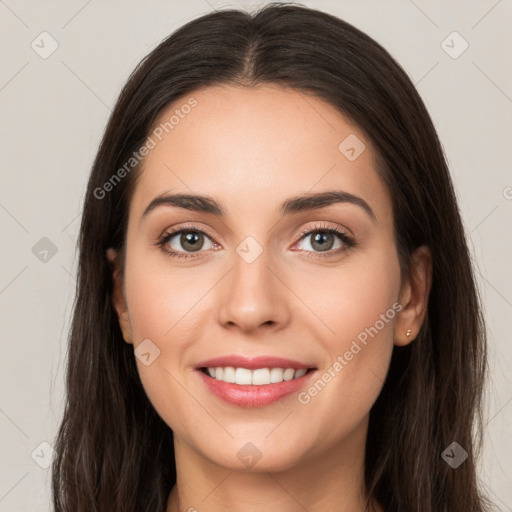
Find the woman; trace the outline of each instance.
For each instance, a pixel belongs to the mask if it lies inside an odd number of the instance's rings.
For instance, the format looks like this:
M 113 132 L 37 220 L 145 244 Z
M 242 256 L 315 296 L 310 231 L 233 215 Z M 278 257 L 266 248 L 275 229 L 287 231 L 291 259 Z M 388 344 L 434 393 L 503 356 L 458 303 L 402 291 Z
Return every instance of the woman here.
M 486 367 L 484 323 L 454 190 L 441 146 L 425 106 L 404 71 L 381 46 L 351 25 L 331 15 L 301 6 L 283 4 L 266 6 L 253 15 L 237 10 L 219 11 L 191 21 L 167 38 L 139 64 L 121 93 L 106 130 L 89 179 L 80 234 L 80 255 L 76 302 L 70 338 L 66 409 L 56 443 L 58 455 L 52 468 L 55 511 L 296 511 L 490 511 L 476 476 L 476 459 L 481 441 L 481 399 Z

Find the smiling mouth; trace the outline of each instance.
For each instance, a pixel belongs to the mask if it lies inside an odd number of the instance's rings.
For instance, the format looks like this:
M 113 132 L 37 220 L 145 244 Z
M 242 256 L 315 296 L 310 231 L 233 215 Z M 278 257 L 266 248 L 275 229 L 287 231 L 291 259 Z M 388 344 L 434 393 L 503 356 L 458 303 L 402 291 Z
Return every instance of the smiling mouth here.
M 233 384 L 259 386 L 283 383 L 281 382 L 296 380 L 317 369 L 315 368 L 302 369 L 284 368 L 265 368 L 249 369 L 241 367 L 201 367 L 199 370 L 209 377 L 214 380 Z

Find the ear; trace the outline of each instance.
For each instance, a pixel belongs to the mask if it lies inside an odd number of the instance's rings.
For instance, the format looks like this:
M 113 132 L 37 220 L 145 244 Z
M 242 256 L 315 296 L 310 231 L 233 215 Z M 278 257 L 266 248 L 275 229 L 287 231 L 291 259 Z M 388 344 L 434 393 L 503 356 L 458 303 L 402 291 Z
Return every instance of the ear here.
M 123 288 L 123 278 L 120 269 L 120 265 L 118 259 L 118 253 L 112 248 L 107 249 L 107 256 L 112 271 L 113 281 L 113 287 L 112 302 L 117 314 L 120 325 L 124 338 L 127 343 L 133 343 L 131 325 L 127 306 Z
M 430 249 L 426 246 L 420 246 L 412 255 L 409 275 L 402 284 L 400 292 L 399 302 L 403 308 L 398 315 L 395 324 L 395 345 L 402 346 L 409 344 L 417 335 L 423 323 L 427 311 L 428 301 L 432 280 L 432 258 Z M 409 329 L 410 331 L 410 336 L 406 336 Z

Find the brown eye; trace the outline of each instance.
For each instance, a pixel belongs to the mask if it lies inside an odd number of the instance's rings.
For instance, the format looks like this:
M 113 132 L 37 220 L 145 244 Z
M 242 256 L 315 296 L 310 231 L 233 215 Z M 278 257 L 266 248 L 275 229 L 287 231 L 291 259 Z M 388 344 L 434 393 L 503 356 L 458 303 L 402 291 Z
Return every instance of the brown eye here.
M 177 251 L 196 252 L 202 249 L 206 241 L 211 241 L 207 235 L 203 231 L 181 230 L 169 235 L 167 242 L 171 249 Z
M 315 250 L 322 251 L 326 251 L 332 249 L 335 241 L 335 237 L 332 233 L 324 232 L 318 232 L 313 235 L 309 235 L 311 238 L 311 245 Z
M 196 232 L 182 232 L 179 239 L 181 245 L 186 251 L 190 251 L 194 252 L 200 250 L 204 242 L 204 237 L 202 233 Z
M 189 254 L 203 252 L 202 249 L 210 249 L 215 245 L 207 234 L 201 230 L 197 229 L 180 229 L 166 234 L 157 244 L 169 255 L 179 257 L 188 257 Z M 207 243 L 211 244 L 208 247 Z
M 302 250 L 315 253 L 329 253 L 324 255 L 326 256 L 329 254 L 336 254 L 340 252 L 356 245 L 354 240 L 342 231 L 334 228 L 314 228 L 304 232 L 303 231 L 300 243 L 309 242 L 305 247 L 298 247 Z M 339 243 L 336 243 L 336 239 L 338 239 Z

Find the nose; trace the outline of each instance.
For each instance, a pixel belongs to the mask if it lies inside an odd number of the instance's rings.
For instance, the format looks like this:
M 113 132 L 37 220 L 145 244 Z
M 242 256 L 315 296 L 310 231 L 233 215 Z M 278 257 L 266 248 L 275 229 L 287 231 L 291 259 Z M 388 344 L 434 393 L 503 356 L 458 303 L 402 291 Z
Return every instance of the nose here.
M 232 329 L 237 328 L 245 334 L 261 328 L 279 330 L 285 327 L 289 323 L 290 315 L 288 295 L 292 292 L 284 284 L 286 280 L 276 263 L 271 260 L 269 252 L 264 250 L 254 261 L 248 262 L 236 253 L 233 262 L 233 267 L 219 284 L 218 293 L 218 321 L 226 328 Z

